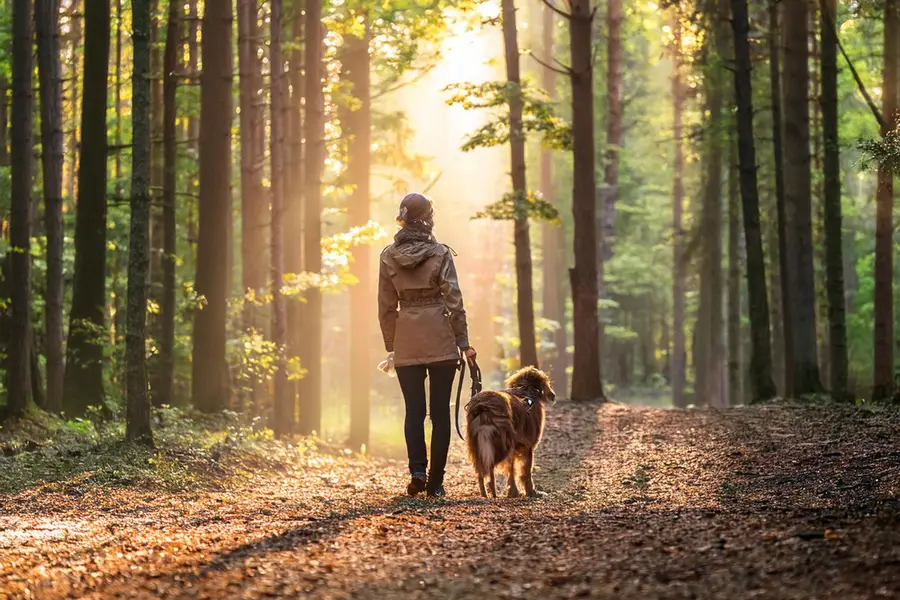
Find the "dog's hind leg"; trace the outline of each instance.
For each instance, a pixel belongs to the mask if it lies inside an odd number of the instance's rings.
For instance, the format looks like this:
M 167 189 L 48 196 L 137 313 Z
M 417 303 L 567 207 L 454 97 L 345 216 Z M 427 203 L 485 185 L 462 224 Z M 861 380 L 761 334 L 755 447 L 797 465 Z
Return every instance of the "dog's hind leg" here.
M 506 464 L 508 476 L 508 498 L 517 498 L 521 496 L 517 485 L 516 474 L 516 458 L 514 454 L 509 459 Z
M 494 469 L 491 469 L 489 479 L 489 489 L 490 495 L 492 499 L 497 499 L 496 489 L 496 485 L 495 474 Z

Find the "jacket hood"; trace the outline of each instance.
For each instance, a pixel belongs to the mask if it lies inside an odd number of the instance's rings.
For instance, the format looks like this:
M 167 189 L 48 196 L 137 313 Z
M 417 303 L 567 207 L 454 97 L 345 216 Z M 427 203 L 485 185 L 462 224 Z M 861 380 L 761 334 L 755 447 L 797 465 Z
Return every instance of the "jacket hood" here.
M 411 241 L 402 244 L 390 246 L 387 250 L 388 255 L 401 267 L 410 269 L 417 267 L 425 261 L 430 258 L 441 253 L 443 246 L 437 242 L 419 241 Z

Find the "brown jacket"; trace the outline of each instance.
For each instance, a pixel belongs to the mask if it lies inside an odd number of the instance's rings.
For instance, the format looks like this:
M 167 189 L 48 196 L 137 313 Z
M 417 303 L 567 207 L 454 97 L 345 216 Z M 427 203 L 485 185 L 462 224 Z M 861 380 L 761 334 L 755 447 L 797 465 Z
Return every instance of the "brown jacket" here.
M 398 247 L 393 243 L 381 253 L 378 302 L 379 318 L 386 350 L 394 353 L 394 364 L 399 367 L 452 361 L 459 359 L 459 349 L 469 348 L 466 314 L 451 251 L 446 245 L 430 242 L 408 242 Z

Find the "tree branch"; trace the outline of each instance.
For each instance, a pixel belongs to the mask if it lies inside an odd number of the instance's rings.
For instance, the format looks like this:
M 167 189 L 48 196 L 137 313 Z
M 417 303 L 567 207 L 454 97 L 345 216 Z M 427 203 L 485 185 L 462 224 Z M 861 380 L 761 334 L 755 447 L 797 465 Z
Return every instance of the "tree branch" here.
M 564 68 L 557 68 L 543 61 L 535 56 L 532 51 L 528 50 L 528 55 L 539 64 L 544 67 L 556 73 L 566 76 L 571 77 L 573 73 L 571 68 L 565 65 L 560 65 Z
M 574 17 L 572 15 L 556 7 L 552 2 L 552 0 L 542 0 L 545 6 L 549 8 L 559 16 L 568 20 L 570 20 Z

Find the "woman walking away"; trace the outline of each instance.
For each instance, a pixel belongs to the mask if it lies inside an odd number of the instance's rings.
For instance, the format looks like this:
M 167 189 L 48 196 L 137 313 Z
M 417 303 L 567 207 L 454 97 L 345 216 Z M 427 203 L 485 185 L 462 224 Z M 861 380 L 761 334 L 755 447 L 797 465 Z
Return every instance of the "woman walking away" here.
M 406 409 L 404 430 L 408 453 L 411 480 L 407 487 L 407 494 L 414 496 L 424 491 L 431 497 L 444 497 L 443 480 L 451 436 L 450 401 L 453 382 L 462 350 L 467 360 L 475 358 L 477 352 L 469 346 L 465 311 L 451 249 L 437 242 L 433 235 L 434 213 L 432 202 L 421 194 L 413 193 L 403 197 L 397 218 L 400 228 L 391 244 L 381 253 L 378 302 L 379 318 L 386 350 L 392 354 Z M 426 414 L 426 377 L 430 385 L 430 412 L 432 424 L 431 463 L 429 471 L 424 429 Z

